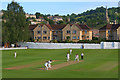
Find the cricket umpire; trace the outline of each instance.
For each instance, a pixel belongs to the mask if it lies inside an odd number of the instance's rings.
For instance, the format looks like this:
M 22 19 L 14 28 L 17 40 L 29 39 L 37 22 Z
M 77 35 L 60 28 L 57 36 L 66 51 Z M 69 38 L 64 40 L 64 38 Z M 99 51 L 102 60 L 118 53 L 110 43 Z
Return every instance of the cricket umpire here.
M 82 52 L 81 56 L 81 60 L 83 60 L 83 58 L 84 54 Z

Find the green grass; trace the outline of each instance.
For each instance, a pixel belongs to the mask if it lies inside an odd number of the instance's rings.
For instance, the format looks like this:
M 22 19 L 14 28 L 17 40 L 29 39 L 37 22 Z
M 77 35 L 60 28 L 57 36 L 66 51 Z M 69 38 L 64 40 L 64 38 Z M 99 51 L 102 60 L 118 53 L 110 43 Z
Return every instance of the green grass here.
M 84 62 L 82 62 L 72 65 L 67 66 L 56 70 L 46 71 L 38 70 L 38 68 L 43 67 L 44 67 L 44 64 L 41 65 L 40 66 L 39 63 L 44 62 L 44 61 L 52 59 L 55 60 L 60 60 L 51 64 L 53 65 L 58 64 L 65 62 L 66 62 L 66 53 L 70 50 L 68 49 L 49 49 L 51 50 L 45 49 L 28 49 L 26 50 L 16 50 L 17 52 L 17 56 L 18 55 L 16 59 L 14 57 L 14 52 L 15 50 L 9 50 L 2 51 L 2 58 L 3 66 L 1 67 L 5 68 L 19 66 L 29 64 L 38 63 L 38 64 L 30 67 L 25 68 L 18 70 L 7 70 L 3 69 L 3 75 L 2 73 L 3 78 L 118 78 L 118 50 L 116 49 L 112 50 L 108 49 L 110 50 L 95 49 L 97 50 L 87 49 L 73 49 L 73 52 L 71 56 L 71 60 L 74 60 L 75 56 L 75 54 L 79 54 L 79 56 L 82 52 L 85 54 L 84 57 Z

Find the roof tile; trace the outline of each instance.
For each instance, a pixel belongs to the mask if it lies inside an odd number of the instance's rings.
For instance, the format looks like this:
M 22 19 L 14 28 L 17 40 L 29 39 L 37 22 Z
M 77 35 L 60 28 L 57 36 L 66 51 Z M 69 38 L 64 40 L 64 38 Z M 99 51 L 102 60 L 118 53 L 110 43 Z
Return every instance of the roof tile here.
M 113 29 L 114 30 L 118 29 L 119 26 L 120 28 L 120 24 L 108 24 L 103 27 L 98 30 L 100 30 Z

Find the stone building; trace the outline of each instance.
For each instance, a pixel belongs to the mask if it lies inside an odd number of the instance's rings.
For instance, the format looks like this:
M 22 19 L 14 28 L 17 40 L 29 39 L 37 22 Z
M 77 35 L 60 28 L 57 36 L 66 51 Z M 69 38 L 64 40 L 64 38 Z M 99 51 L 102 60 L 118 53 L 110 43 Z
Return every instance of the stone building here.
M 120 40 L 120 24 L 108 24 L 103 27 L 99 29 L 99 37 L 100 39 L 113 40 Z
M 43 24 L 38 25 L 38 24 L 36 25 L 30 25 L 29 28 L 30 29 L 32 38 L 33 38 L 37 41 L 42 42 L 50 42 L 52 40 L 63 41 L 68 39 L 72 41 L 76 42 L 80 40 L 92 40 L 92 32 L 91 28 L 86 25 L 70 24 L 62 25 L 64 24 L 58 25 L 59 24 L 53 25 L 47 24 L 41 25 Z

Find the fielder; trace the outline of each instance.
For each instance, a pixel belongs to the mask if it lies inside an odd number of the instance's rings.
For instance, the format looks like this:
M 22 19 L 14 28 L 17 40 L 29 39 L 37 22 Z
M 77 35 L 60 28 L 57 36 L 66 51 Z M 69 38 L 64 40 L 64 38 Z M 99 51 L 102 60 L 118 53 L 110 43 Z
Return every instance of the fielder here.
M 51 67 L 52 60 L 49 60 L 48 63 L 48 68 L 52 68 Z
M 14 57 L 15 59 L 17 55 L 16 51 L 15 50 Z
M 76 60 L 79 61 L 79 55 L 77 53 L 75 56 L 75 62 Z
M 46 61 L 44 65 L 45 65 L 45 70 L 48 70 L 48 61 Z
M 70 49 L 70 56 L 72 52 L 72 49 Z
M 68 52 L 66 56 L 67 58 L 67 63 L 70 59 L 70 54 Z

